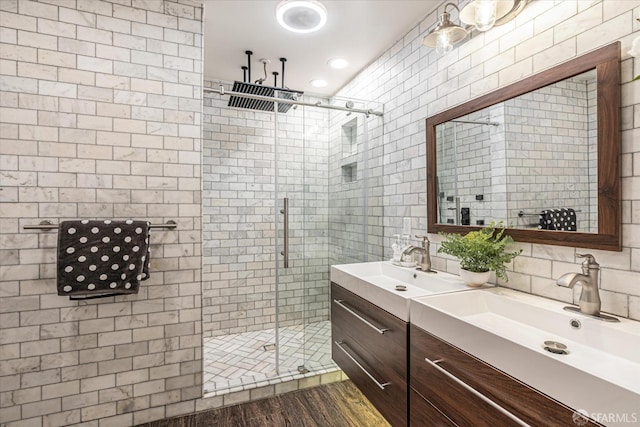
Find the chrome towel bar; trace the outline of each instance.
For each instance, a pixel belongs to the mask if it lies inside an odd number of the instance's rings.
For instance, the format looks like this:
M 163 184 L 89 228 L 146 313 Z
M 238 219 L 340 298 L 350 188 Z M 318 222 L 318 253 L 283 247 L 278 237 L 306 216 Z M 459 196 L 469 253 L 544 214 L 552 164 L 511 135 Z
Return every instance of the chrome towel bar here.
M 542 212 L 542 211 L 535 213 L 528 213 L 522 210 L 520 210 L 517 215 L 519 216 L 517 217 L 530 216 L 538 216 L 543 213 Z M 583 211 L 579 209 L 575 209 L 576 214 L 577 213 L 581 213 Z
M 23 226 L 23 229 L 28 230 L 32 229 L 33 230 L 58 230 L 58 225 L 48 220 L 44 220 L 39 223 L 41 224 L 33 225 L 27 225 Z M 174 220 L 170 220 L 163 224 L 152 224 L 148 227 L 154 229 L 162 228 L 169 229 L 177 229 L 177 224 Z

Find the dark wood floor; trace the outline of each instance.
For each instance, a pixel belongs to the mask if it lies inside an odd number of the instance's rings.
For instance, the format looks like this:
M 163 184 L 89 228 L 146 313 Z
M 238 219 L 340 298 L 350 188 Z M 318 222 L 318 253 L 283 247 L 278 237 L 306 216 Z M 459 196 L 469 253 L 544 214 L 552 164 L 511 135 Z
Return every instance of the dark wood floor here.
M 284 394 L 270 398 L 242 404 L 144 424 L 140 427 L 284 427 L 388 427 L 389 425 L 381 415 L 349 380 Z

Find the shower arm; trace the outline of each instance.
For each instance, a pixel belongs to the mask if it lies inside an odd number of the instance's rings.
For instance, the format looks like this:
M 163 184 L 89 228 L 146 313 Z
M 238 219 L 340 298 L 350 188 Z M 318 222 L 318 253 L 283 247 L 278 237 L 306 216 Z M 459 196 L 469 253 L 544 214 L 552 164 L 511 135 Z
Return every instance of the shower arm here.
M 383 117 L 383 112 L 370 109 L 366 109 L 350 108 L 325 104 L 318 102 L 313 103 L 301 101 L 258 95 L 225 90 L 223 85 L 220 85 L 218 89 L 208 88 L 203 88 L 203 92 L 208 93 L 215 93 L 221 95 L 225 95 L 241 97 L 265 101 L 277 102 L 283 104 L 299 105 L 303 106 L 316 107 L 335 110 L 355 112 L 365 114 L 366 116 L 373 115 Z
M 261 59 L 260 61 L 263 65 L 263 67 L 264 77 L 259 79 L 255 81 L 255 84 L 260 84 L 261 86 L 265 80 L 266 82 L 267 76 L 268 78 L 267 68 L 267 64 L 271 62 L 270 60 L 266 59 Z

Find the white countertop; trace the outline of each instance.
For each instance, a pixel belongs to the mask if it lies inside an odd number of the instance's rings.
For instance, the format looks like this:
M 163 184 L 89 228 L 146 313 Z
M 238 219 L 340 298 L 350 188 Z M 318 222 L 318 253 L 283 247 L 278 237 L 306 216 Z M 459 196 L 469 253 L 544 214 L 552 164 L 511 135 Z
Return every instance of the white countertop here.
M 640 322 L 622 318 L 619 323 L 610 323 L 563 310 L 567 304 L 537 296 L 499 287 L 470 288 L 456 275 L 442 272 L 428 273 L 393 265 L 388 261 L 338 265 L 331 266 L 331 281 L 369 301 L 401 319 L 421 328 L 480 359 L 572 408 L 585 411 L 604 424 L 614 426 L 626 426 L 640 423 Z M 567 345 L 569 354 L 561 355 L 551 353 L 543 349 L 543 342 L 548 340 L 557 341 Z M 579 321 L 580 328 L 571 327 L 574 319 Z M 405 291 L 396 290 L 397 285 L 407 286 Z
M 337 265 L 331 266 L 330 277 L 333 282 L 371 302 L 408 323 L 410 314 L 410 303 L 413 298 L 435 294 L 470 290 L 458 276 L 443 272 L 427 273 L 411 268 L 397 266 L 388 261 Z M 397 285 L 405 285 L 407 290 L 401 291 L 395 290 Z
M 413 324 L 479 358 L 506 373 L 575 409 L 583 409 L 589 413 L 635 415 L 640 423 L 640 322 L 624 319 L 617 323 L 610 323 L 562 310 L 567 304 L 504 288 L 492 288 L 466 294 L 461 298 L 419 297 L 412 301 L 410 318 Z M 567 346 L 569 354 L 561 355 L 545 351 L 543 343 L 548 340 L 557 341 Z M 580 329 L 571 328 L 571 319 L 580 320 Z M 630 425 L 627 423 L 605 422 L 604 425 Z

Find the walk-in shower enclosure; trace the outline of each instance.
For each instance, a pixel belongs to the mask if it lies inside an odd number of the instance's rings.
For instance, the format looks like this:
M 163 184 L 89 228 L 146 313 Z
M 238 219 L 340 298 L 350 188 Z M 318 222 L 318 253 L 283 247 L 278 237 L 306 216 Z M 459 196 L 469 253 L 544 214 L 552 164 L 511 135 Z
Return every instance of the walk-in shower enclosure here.
M 330 354 L 329 301 L 329 268 L 331 264 L 379 259 L 382 253 L 382 208 L 380 204 L 382 148 L 382 117 L 308 106 L 296 106 L 285 113 L 260 111 L 228 107 L 228 96 L 205 91 L 203 123 L 203 282 L 204 394 L 241 390 L 334 369 Z M 346 100 L 305 97 L 304 102 L 346 105 Z M 355 107 L 380 109 L 378 105 L 352 100 Z M 219 83 L 207 82 L 204 86 L 218 88 Z M 283 254 L 287 250 L 288 267 Z

